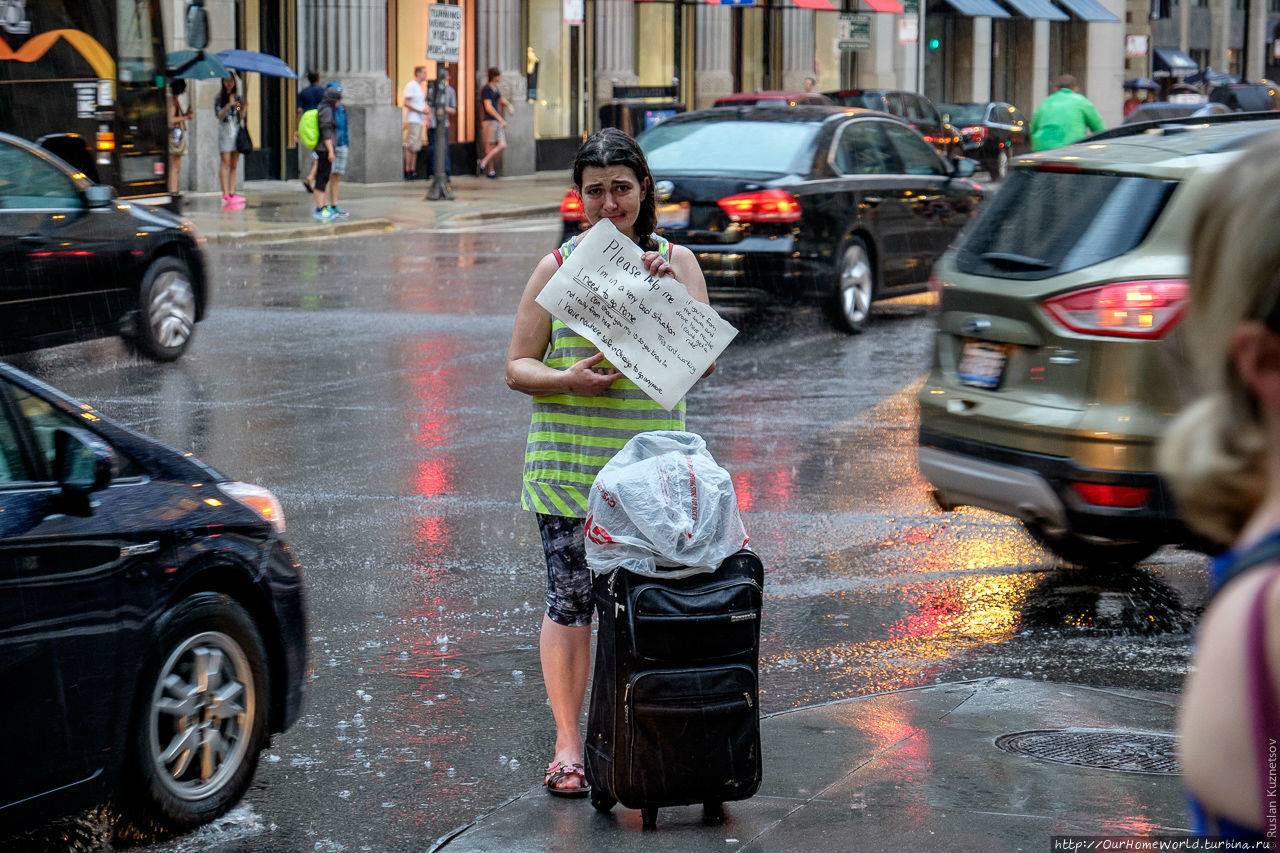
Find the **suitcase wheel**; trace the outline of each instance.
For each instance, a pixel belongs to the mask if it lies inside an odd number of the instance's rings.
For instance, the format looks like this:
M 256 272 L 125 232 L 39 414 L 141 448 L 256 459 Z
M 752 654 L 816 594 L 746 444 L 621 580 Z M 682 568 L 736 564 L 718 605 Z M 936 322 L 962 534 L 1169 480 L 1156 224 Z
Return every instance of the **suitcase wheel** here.
M 722 803 L 716 802 L 708 802 L 703 804 L 703 821 L 704 825 L 721 825 L 724 821 L 725 815 Z
M 617 802 L 614 798 L 598 790 L 593 790 L 590 796 L 590 801 L 592 806 L 599 811 L 608 813 Z
M 652 830 L 656 829 L 657 818 L 659 809 L 656 807 L 644 807 L 642 810 L 642 827 L 646 830 Z

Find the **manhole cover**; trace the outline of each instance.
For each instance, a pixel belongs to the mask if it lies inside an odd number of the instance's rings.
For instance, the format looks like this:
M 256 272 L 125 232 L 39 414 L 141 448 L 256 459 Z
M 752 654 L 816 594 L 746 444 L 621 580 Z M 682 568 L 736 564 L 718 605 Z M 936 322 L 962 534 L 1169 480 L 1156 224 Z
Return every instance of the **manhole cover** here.
M 997 746 L 1007 751 L 1046 761 L 1117 771 L 1156 774 L 1178 774 L 1180 770 L 1176 755 L 1176 737 L 1168 734 L 1119 730 L 1067 729 L 1023 732 L 1001 736 L 996 741 Z

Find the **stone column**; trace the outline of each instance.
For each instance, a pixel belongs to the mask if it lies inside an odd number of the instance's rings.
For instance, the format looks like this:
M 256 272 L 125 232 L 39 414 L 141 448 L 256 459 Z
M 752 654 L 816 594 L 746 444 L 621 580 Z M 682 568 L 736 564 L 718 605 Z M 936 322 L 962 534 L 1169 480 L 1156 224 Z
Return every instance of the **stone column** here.
M 1180 52 L 1187 54 L 1190 48 L 1191 20 L 1191 0 L 1179 0 L 1178 7 L 1178 44 Z M 1154 48 L 1154 41 L 1150 47 Z
M 636 85 L 639 79 L 635 69 L 634 52 L 634 0 L 597 0 L 596 8 L 595 58 L 594 67 L 596 105 L 592 113 L 593 125 L 598 124 L 599 105 L 612 100 L 614 83 L 621 85 Z
M 1249 24 L 1243 35 L 1247 48 L 1247 67 L 1242 69 L 1244 79 L 1254 81 L 1264 77 L 1273 45 L 1267 40 L 1268 26 L 1268 4 L 1261 0 L 1245 0 L 1249 5 Z
M 524 60 L 525 52 L 520 28 L 521 12 L 519 0 L 479 0 L 476 17 L 476 92 L 480 91 L 487 83 L 487 69 L 491 66 L 499 68 L 502 73 L 499 89 L 515 108 L 515 113 L 507 118 L 507 148 L 501 155 L 500 175 L 534 174 L 536 167 L 536 144 L 534 128 L 534 105 L 526 103 L 527 80 Z M 476 127 L 477 161 L 484 156 L 482 128 Z M 479 105 L 477 123 L 483 118 L 483 105 Z
M 710 107 L 716 98 L 733 92 L 733 82 L 731 40 L 732 32 L 731 7 L 699 4 L 695 10 L 695 36 L 694 81 L 695 103 L 688 105 L 691 110 Z
M 1225 72 L 1229 70 L 1228 52 L 1230 44 L 1230 29 L 1232 4 L 1231 0 L 1210 0 L 1209 14 L 1210 22 L 1209 66 L 1215 70 Z
M 394 105 L 393 84 L 386 74 L 387 0 L 302 0 L 299 10 L 300 28 L 300 63 L 320 72 L 322 85 L 329 80 L 337 80 L 343 86 L 343 102 L 346 108 L 351 145 L 346 180 L 368 183 L 397 180 L 402 170 L 400 109 Z
M 814 75 L 815 29 L 814 13 L 807 10 L 789 9 L 782 16 L 782 65 L 781 86 L 783 90 L 802 91 L 804 79 Z

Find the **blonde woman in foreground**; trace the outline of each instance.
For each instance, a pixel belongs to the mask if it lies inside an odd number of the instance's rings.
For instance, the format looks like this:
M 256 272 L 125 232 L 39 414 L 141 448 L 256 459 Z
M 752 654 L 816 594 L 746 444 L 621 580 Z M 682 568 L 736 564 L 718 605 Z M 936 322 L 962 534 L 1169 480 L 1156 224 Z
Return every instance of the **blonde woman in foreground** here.
M 1176 419 L 1162 448 L 1160 462 L 1188 522 L 1199 532 L 1231 547 L 1212 564 L 1215 593 L 1200 625 L 1193 670 L 1185 686 L 1179 722 L 1184 779 L 1196 834 L 1275 838 L 1277 826 L 1277 743 L 1280 738 L 1280 556 L 1280 157 L 1280 134 L 1268 133 L 1220 176 L 1197 215 L 1192 232 L 1191 303 L 1186 329 L 1196 372 L 1210 389 Z

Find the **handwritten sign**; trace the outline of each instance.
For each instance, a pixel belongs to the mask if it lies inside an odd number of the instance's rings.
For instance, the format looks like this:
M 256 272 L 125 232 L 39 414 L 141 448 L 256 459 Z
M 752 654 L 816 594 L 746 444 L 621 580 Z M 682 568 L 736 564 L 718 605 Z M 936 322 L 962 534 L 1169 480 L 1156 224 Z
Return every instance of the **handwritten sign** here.
M 654 277 L 644 268 L 641 249 L 604 218 L 585 235 L 535 300 L 561 321 L 592 342 L 619 371 L 670 412 L 738 332 L 711 308 L 693 298 L 672 276 Z

